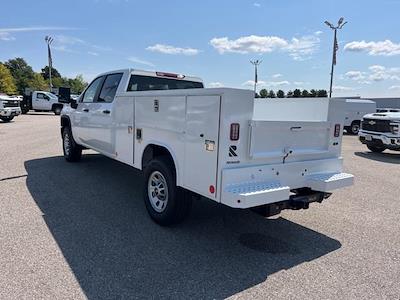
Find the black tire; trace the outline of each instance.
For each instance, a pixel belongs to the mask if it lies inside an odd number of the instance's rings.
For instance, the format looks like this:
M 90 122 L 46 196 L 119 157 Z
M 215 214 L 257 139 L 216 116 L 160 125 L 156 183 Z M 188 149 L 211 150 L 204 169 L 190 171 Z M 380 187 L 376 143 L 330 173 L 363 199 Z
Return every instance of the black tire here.
M 350 134 L 351 128 L 350 126 L 344 126 L 345 131 L 346 129 L 347 134 Z
M 62 107 L 58 106 L 55 106 L 53 109 L 54 114 L 56 115 L 60 115 L 62 110 Z
M 4 117 L 0 117 L 0 118 L 2 121 L 7 123 L 8 122 L 12 121 L 14 117 L 15 116 L 11 116 L 7 117 L 3 116 Z
M 358 135 L 358 133 L 360 129 L 360 122 L 358 121 L 353 121 L 350 127 L 350 129 L 349 133 L 353 135 Z
M 383 147 L 375 146 L 371 145 L 367 145 L 367 148 L 371 151 L 375 153 L 380 153 L 382 152 L 387 148 Z
M 181 188 L 176 185 L 176 180 L 174 164 L 167 156 L 161 156 L 152 160 L 146 167 L 144 171 L 145 182 L 144 185 L 144 200 L 146 208 L 151 218 L 157 223 L 162 226 L 170 226 L 182 222 L 189 213 L 191 208 L 192 200 L 190 193 Z M 149 187 L 149 183 L 154 176 L 160 174 L 161 174 L 167 187 L 160 188 L 160 191 L 166 189 L 166 201 L 161 199 L 162 207 L 159 207 L 159 211 L 157 211 L 156 204 L 150 199 L 150 195 L 152 192 Z M 157 194 L 153 199 L 158 196 Z
M 71 127 L 64 127 L 62 136 L 63 140 L 63 148 L 64 158 L 69 162 L 76 162 L 80 160 L 82 155 L 82 147 L 76 143 L 74 139 L 73 140 L 72 132 L 70 128 Z

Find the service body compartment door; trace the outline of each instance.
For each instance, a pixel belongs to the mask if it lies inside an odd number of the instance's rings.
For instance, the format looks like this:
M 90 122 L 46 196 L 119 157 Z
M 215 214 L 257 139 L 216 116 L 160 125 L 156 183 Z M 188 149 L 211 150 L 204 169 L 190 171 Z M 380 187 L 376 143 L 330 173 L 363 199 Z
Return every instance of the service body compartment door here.
M 220 96 L 187 96 L 187 103 L 186 129 L 185 140 L 185 152 L 184 175 L 184 186 L 191 190 L 210 198 L 216 198 L 217 174 L 218 138 L 219 128 L 220 102 Z M 211 184 L 215 188 L 214 193 L 209 192 Z

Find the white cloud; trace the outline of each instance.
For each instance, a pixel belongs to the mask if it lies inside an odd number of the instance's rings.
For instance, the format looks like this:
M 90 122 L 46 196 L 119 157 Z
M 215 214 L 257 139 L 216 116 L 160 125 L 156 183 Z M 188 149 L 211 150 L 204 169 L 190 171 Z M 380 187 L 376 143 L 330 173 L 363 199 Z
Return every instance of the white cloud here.
M 32 26 L 30 27 L 24 27 L 4 28 L 0 28 L 0 40 L 7 41 L 15 40 L 16 38 L 11 34 L 14 33 L 26 32 L 39 31 L 56 31 L 71 30 L 75 30 L 79 28 L 70 27 L 66 27 L 46 26 Z
M 154 67 L 156 66 L 152 63 L 148 61 L 140 59 L 136 57 L 130 57 L 127 59 L 131 62 L 138 64 L 145 65 L 150 67 Z
M 14 38 L 9 32 L 0 32 L 0 40 L 6 41 L 10 41 L 15 40 L 15 36 Z
M 343 86 L 335 85 L 331 88 L 333 88 L 333 90 L 338 91 L 352 91 L 357 89 L 353 87 Z
M 96 52 L 88 51 L 88 54 L 93 56 L 97 56 L 100 55 Z
M 365 73 L 360 71 L 349 71 L 345 73 L 345 77 L 352 80 L 359 81 L 365 78 Z
M 294 81 L 293 84 L 297 86 L 299 86 L 307 84 L 307 83 L 300 81 Z
M 160 44 L 155 44 L 157 45 L 150 46 L 146 48 L 146 50 L 167 54 L 176 55 L 180 54 L 181 55 L 191 56 L 196 55 L 200 52 L 198 49 L 191 48 L 187 48 L 175 47 L 170 45 Z
M 252 4 L 256 7 L 261 7 L 261 4 L 257 2 L 256 2 Z
M 209 87 L 214 88 L 223 87 L 224 85 L 223 83 L 217 82 L 210 82 L 208 85 Z
M 232 40 L 227 37 L 217 38 L 210 39 L 210 43 L 220 54 L 229 53 L 238 53 L 242 54 L 253 53 L 269 53 L 277 50 L 288 52 L 291 57 L 295 60 L 303 60 L 307 59 L 318 49 L 320 40 L 317 36 L 313 35 L 300 37 L 301 38 L 293 38 L 289 41 L 277 36 L 263 36 L 252 35 L 248 36 L 245 36 Z
M 390 90 L 400 90 L 400 85 L 392 85 L 394 86 L 390 86 L 389 89 Z
M 323 31 L 317 31 L 313 33 L 315 34 L 314 35 L 320 36 L 319 35 L 323 34 Z
M 285 85 L 289 85 L 290 83 L 290 82 L 285 80 L 283 81 L 264 81 L 260 80 L 262 81 L 258 81 L 257 86 L 260 87 L 276 87 Z M 241 85 L 246 86 L 254 86 L 254 81 L 252 80 L 248 80 Z
M 386 56 L 400 55 L 400 44 L 393 43 L 391 40 L 379 41 L 376 42 L 374 41 L 367 42 L 363 40 L 364 41 L 354 41 L 346 44 L 344 48 L 345 50 L 357 52 L 366 52 L 370 55 L 374 55 L 375 56 L 379 55 Z
M 272 77 L 275 78 L 279 78 L 283 76 L 282 74 L 278 73 L 277 74 L 273 74 Z

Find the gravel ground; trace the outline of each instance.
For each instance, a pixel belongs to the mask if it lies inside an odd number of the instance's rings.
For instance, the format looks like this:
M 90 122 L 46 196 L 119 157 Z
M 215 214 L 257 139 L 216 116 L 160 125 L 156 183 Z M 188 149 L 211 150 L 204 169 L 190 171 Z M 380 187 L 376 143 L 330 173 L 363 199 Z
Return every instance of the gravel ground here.
M 400 153 L 389 152 L 377 155 L 369 152 L 354 136 L 344 136 L 343 152 L 346 171 L 356 176 L 355 186 L 337 192 L 323 204 L 313 204 L 307 211 L 284 211 L 280 216 L 272 219 L 264 219 L 248 211 L 235 210 L 204 200 L 195 202 L 191 215 L 185 223 L 173 228 L 163 228 L 154 224 L 147 215 L 142 199 L 142 179 L 138 171 L 89 151 L 80 163 L 72 164 L 65 162 L 62 156 L 58 117 L 51 114 L 32 114 L 17 117 L 14 122 L 0 124 L 0 299 L 99 299 L 154 298 L 187 299 L 191 298 L 214 299 L 228 298 L 237 299 L 400 299 Z

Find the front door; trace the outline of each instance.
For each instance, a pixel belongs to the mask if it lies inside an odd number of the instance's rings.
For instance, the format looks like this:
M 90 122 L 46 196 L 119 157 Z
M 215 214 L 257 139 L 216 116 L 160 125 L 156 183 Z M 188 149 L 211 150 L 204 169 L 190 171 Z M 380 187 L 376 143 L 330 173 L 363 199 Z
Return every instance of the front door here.
M 50 100 L 49 95 L 48 97 L 45 93 L 39 92 L 38 91 L 32 102 L 32 108 L 35 110 L 47 110 L 48 104 Z
M 219 124 L 220 96 L 187 96 L 187 106 L 185 146 L 184 183 L 185 187 L 211 198 L 216 198 L 217 172 L 218 140 Z

